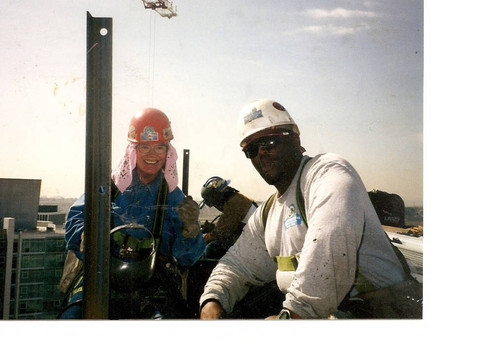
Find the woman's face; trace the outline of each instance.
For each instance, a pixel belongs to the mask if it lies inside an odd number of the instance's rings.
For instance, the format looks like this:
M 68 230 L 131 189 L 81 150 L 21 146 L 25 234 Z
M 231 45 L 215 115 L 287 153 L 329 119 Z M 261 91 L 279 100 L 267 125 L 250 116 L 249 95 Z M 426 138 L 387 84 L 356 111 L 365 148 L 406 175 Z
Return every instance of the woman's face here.
M 137 162 L 136 169 L 137 167 L 137 173 L 141 182 L 147 184 L 154 180 L 162 168 L 164 167 L 168 150 L 168 145 L 164 143 L 157 143 L 155 144 L 149 143 L 147 144 L 139 144 L 136 146 Z

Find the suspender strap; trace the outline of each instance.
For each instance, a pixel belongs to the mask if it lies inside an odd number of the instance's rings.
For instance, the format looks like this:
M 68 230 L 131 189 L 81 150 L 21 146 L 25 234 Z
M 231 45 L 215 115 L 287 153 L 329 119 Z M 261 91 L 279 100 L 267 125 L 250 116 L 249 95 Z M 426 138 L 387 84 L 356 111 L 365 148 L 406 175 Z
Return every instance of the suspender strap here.
M 273 202 L 277 192 L 274 192 L 266 201 L 264 204 L 264 206 L 262 212 L 262 222 L 263 220 L 264 229 L 265 229 L 267 221 L 268 214 L 271 206 Z
M 162 176 L 162 179 L 158 193 L 156 203 L 156 208 L 152 234 L 156 238 L 160 238 L 161 236 L 163 225 L 164 216 L 166 204 L 167 199 L 169 190 L 168 189 L 168 185 L 165 179 Z
M 392 246 L 393 250 L 397 257 L 405 273 L 406 277 L 406 279 L 413 279 L 413 277 L 411 274 L 411 270 L 408 264 L 406 259 L 402 253 L 397 246 L 393 244 L 386 232 L 385 234 L 386 236 L 389 241 L 391 246 Z
M 308 226 L 307 221 L 307 217 L 305 213 L 304 200 L 301 189 L 301 178 L 303 170 L 305 165 L 311 158 L 307 159 L 303 165 L 299 175 L 296 193 L 296 199 L 299 211 L 305 225 Z M 390 243 L 391 246 L 405 272 L 407 278 L 412 278 L 410 269 L 406 260 L 404 256 L 401 252 L 391 241 Z M 357 273 L 360 275 L 361 282 L 365 282 L 363 284 L 366 288 L 366 282 L 370 283 L 360 274 L 358 269 Z M 384 233 L 389 240 L 390 241 L 390 239 L 385 232 Z
M 299 211 L 305 225 L 308 227 L 307 218 L 305 213 L 304 200 L 301 189 L 301 177 L 306 164 L 313 158 L 309 157 L 308 158 L 302 165 L 298 179 L 296 191 L 296 199 Z

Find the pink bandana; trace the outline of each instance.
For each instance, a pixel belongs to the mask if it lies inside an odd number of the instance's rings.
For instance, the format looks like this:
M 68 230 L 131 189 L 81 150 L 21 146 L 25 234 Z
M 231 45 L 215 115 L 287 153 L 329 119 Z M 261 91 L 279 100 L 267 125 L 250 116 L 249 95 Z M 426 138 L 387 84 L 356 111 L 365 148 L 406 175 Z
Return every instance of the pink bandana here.
M 113 181 L 122 194 L 132 182 L 132 173 L 136 166 L 136 144 L 130 143 L 126 148 L 125 153 L 119 164 L 112 172 L 111 176 Z M 169 192 L 172 192 L 178 186 L 178 180 L 176 162 L 178 157 L 175 149 L 172 144 L 169 143 L 169 148 L 167 154 L 164 170 L 164 176 L 169 188 Z

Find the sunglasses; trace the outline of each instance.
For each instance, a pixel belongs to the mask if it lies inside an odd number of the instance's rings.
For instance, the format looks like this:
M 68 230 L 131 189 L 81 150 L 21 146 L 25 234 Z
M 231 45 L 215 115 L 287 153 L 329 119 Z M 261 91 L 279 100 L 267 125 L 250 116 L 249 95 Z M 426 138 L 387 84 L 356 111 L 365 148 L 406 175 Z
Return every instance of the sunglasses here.
M 274 148 L 283 142 L 283 135 L 278 135 L 274 136 L 269 136 L 263 137 L 252 142 L 245 147 L 243 151 L 246 157 L 250 159 L 254 158 L 258 153 L 261 148 L 264 150 L 269 150 Z

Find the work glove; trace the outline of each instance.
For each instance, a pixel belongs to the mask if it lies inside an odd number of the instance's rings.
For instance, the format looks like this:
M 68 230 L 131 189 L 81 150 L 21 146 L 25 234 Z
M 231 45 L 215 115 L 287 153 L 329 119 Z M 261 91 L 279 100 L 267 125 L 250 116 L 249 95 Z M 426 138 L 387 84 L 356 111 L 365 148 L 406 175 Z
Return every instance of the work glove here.
M 200 233 L 200 228 L 198 224 L 199 211 L 200 211 L 198 204 L 195 202 L 191 196 L 186 196 L 182 202 L 177 206 L 177 211 L 181 220 L 183 224 L 182 233 L 184 237 L 188 238 L 192 238 L 196 236 Z

